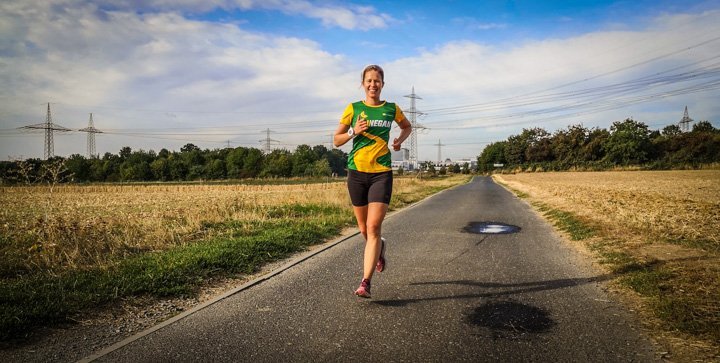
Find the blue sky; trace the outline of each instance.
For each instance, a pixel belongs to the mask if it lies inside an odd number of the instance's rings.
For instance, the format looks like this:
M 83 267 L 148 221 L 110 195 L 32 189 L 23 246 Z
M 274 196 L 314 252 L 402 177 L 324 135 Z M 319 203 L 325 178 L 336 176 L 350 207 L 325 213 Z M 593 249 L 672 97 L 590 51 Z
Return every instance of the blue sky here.
M 718 127 L 720 35 L 720 1 L 394 1 L 390 2 L 271 0 L 96 1 L 58 0 L 35 2 L 12 0 L 0 3 L 0 92 L 0 159 L 43 157 L 43 134 L 20 131 L 16 128 L 44 121 L 47 102 L 51 103 L 55 123 L 75 130 L 86 126 L 91 112 L 97 128 L 107 132 L 96 137 L 97 152 L 117 153 L 122 146 L 157 151 L 163 148 L 177 150 L 188 141 L 210 150 L 228 145 L 261 147 L 262 130 L 271 129 L 275 147 L 292 150 L 299 144 L 324 144 L 330 148 L 330 136 L 346 103 L 363 98 L 358 74 L 365 64 L 380 63 L 386 70 L 384 98 L 406 108 L 412 86 L 421 97 L 417 108 L 428 113 L 419 120 L 426 128 L 418 134 L 420 159 L 435 160 L 438 140 L 443 143 L 443 158 L 475 158 L 489 142 L 502 140 L 529 127 L 544 127 L 549 133 L 580 122 L 583 126 L 608 128 L 614 122 L 631 116 L 657 129 L 680 120 L 686 104 L 695 120 L 708 120 Z M 55 155 L 85 154 L 85 133 L 55 134 Z

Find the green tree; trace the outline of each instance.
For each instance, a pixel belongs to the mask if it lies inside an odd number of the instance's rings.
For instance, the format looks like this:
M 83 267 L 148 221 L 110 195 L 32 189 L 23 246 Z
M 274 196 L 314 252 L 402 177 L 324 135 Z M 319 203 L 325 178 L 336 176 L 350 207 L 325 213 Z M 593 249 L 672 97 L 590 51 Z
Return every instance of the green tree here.
M 131 148 L 126 146 L 126 147 L 121 148 L 119 155 L 120 159 L 123 161 L 129 158 L 132 153 L 132 152 Z
M 589 130 L 581 125 L 570 125 L 567 130 L 558 130 L 553 136 L 551 140 L 551 146 L 554 160 L 560 163 L 561 167 L 568 167 L 584 161 L 581 156 L 582 155 L 582 151 L 589 139 Z
M 649 156 L 652 154 L 652 145 L 650 141 L 650 133 L 646 124 L 629 118 L 623 121 L 617 121 L 613 123 L 610 129 L 610 135 L 605 144 L 606 152 L 605 159 L 613 163 L 623 165 L 640 164 L 649 160 Z
M 260 175 L 262 177 L 290 177 L 292 173 L 292 156 L 289 151 L 282 149 L 276 149 L 266 156 L 262 171 Z
M 325 156 L 328 161 L 333 173 L 340 176 L 345 176 L 347 173 L 347 153 L 346 153 L 339 149 L 331 149 Z
M 700 121 L 693 125 L 692 130 L 692 132 L 705 132 L 712 133 L 720 131 L 720 130 L 714 128 L 712 124 L 708 121 Z
M 293 155 L 293 163 L 292 176 L 304 176 L 307 171 L 312 169 L 312 165 L 316 160 L 314 151 L 307 145 L 303 144 L 298 146 L 295 151 Z
M 107 180 L 104 173 L 103 170 L 104 161 L 100 159 L 96 158 L 91 158 L 89 161 L 90 177 L 90 181 L 98 182 Z
M 313 152 L 314 154 L 314 158 L 315 160 L 319 160 L 325 158 L 326 158 L 326 156 L 329 152 L 327 148 L 323 145 L 317 145 L 312 147 Z
M 246 178 L 255 178 L 260 174 L 263 169 L 263 165 L 264 157 L 262 151 L 256 148 L 248 149 L 243 162 L 242 176 Z
M 72 154 L 65 162 L 65 166 L 72 175 L 75 181 L 84 182 L 91 180 L 91 174 L 90 161 L 83 156 L 79 154 Z
M 243 177 L 242 172 L 244 167 L 244 163 L 245 157 L 247 153 L 247 149 L 243 147 L 238 147 L 231 150 L 228 154 L 226 158 L 226 167 L 227 177 L 232 178 L 238 179 Z
M 599 161 L 605 158 L 606 152 L 605 145 L 611 134 L 605 129 L 595 128 L 589 131 L 587 141 L 578 155 L 578 161 L 589 162 Z
M 672 137 L 680 135 L 682 132 L 679 126 L 674 124 L 667 126 L 663 128 L 661 133 L 663 136 Z
M 316 161 L 312 164 L 311 175 L 315 177 L 327 176 L 331 176 L 332 171 L 328 162 L 328 160 L 323 158 L 323 159 L 318 160 Z
M 505 155 L 506 149 L 508 142 L 504 141 L 499 142 L 495 142 L 488 145 L 484 148 L 481 154 L 477 159 L 478 165 L 478 170 L 481 172 L 489 172 L 494 170 L 494 164 L 507 164 L 508 162 Z
M 103 158 L 102 174 L 104 175 L 104 180 L 110 182 L 121 181 L 120 170 L 120 165 L 123 159 L 120 156 L 108 153 L 106 153 Z M 126 155 L 129 156 L 129 153 Z
M 226 175 L 225 164 L 223 160 L 217 159 L 213 159 L 208 163 L 207 168 L 206 175 L 208 179 L 224 179 Z
M 545 130 L 541 128 L 535 128 L 531 129 L 524 129 L 521 135 L 527 142 L 527 146 L 525 150 L 525 160 L 528 162 L 545 162 L 553 160 L 552 144 L 549 133 Z
M 195 145 L 191 143 L 188 143 L 181 147 L 180 152 L 183 153 L 189 153 L 193 151 L 200 151 L 200 148 Z
M 150 163 L 150 167 L 154 180 L 167 181 L 171 179 L 170 165 L 168 159 L 163 157 L 159 157 Z
M 172 153 L 168 159 L 168 163 L 170 174 L 172 180 L 180 181 L 187 180 L 189 171 L 188 166 L 181 156 L 176 153 Z

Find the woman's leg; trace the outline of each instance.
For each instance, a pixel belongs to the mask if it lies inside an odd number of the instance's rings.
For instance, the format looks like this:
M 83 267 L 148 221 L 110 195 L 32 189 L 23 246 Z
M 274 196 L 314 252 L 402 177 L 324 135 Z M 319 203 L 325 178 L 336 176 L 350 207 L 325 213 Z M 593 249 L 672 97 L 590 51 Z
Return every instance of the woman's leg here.
M 388 204 L 376 202 L 370 202 L 366 208 L 365 221 L 365 233 L 363 233 L 366 239 L 366 244 L 364 253 L 363 274 L 363 279 L 371 279 L 376 267 L 381 251 L 381 234 L 382 224 L 388 209 Z
M 367 242 L 367 223 L 368 209 L 368 205 L 363 206 L 353 206 L 354 215 L 355 215 L 359 230 Z

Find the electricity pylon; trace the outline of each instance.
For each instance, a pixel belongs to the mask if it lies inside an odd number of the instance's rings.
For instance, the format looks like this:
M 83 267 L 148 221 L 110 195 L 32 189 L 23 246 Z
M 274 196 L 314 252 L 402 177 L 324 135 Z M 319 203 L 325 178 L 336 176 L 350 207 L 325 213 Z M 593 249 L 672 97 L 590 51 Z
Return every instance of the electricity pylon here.
M 45 136 L 44 157 L 46 160 L 54 157 L 54 131 L 67 132 L 72 130 L 59 125 L 53 123 L 51 113 L 50 104 L 48 101 L 47 108 L 47 112 L 46 119 L 45 123 L 34 124 L 22 127 L 19 129 L 29 129 L 33 130 L 40 129 L 45 130 Z
M 684 114 L 683 117 L 679 123 L 680 128 L 682 132 L 689 132 L 690 130 L 690 123 L 694 121 L 694 120 L 689 117 L 687 106 L 685 106 Z
M 416 109 L 416 99 L 423 99 L 416 95 L 414 91 L 414 85 L 412 88 L 412 94 L 403 96 L 411 99 L 411 105 L 409 109 L 403 112 L 410 115 L 410 122 L 412 127 L 412 131 L 410 137 L 410 145 L 409 166 L 412 171 L 418 168 L 417 132 L 421 129 L 424 129 L 424 127 L 417 123 L 417 116 L 425 114 Z
M 272 132 L 269 128 L 265 130 L 260 132 L 266 133 L 266 138 L 258 141 L 264 143 L 264 148 L 265 154 L 270 154 L 271 150 L 271 143 L 280 141 L 276 140 L 270 138 L 270 133 Z
M 77 130 L 83 132 L 88 132 L 87 139 L 87 154 L 88 158 L 97 157 L 95 143 L 95 134 L 103 132 L 94 127 L 93 119 L 93 115 L 94 114 L 90 113 L 88 127 Z

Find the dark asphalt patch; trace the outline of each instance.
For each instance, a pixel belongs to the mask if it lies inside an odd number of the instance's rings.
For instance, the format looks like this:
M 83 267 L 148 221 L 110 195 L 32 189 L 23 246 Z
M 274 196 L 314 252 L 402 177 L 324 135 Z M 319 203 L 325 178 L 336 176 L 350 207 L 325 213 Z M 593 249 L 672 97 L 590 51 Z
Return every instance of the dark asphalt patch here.
M 521 228 L 517 226 L 498 222 L 470 222 L 463 230 L 469 233 L 484 234 L 507 234 L 520 232 Z
M 525 304 L 510 300 L 503 301 L 494 301 L 488 302 L 476 308 L 466 316 L 466 322 L 478 326 L 487 328 L 493 331 L 495 337 L 516 338 L 520 335 L 528 333 L 535 334 L 548 332 L 556 323 L 545 310 L 531 305 Z

